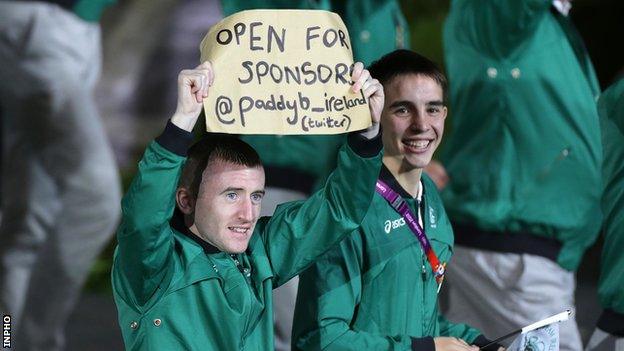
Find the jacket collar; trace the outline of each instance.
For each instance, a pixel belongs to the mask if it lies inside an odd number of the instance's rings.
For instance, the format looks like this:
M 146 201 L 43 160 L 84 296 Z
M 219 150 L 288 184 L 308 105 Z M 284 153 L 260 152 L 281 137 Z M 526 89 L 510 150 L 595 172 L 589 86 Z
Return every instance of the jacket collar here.
M 200 238 L 195 234 L 191 232 L 189 228 L 185 225 L 183 213 L 177 208 L 176 208 L 170 222 L 171 227 L 175 230 L 191 239 L 196 243 L 201 246 L 206 254 L 212 254 L 221 252 L 221 250 Z
M 218 272 L 218 268 L 208 256 L 209 253 L 217 254 L 220 252 L 217 248 L 204 241 L 194 234 L 185 226 L 183 214 L 176 208 L 170 222 L 170 226 L 176 233 L 180 246 L 176 248 L 179 252 L 179 256 L 183 267 L 183 276 L 179 279 L 175 280 L 170 288 L 172 292 L 179 290 L 203 280 L 210 279 L 217 279 L 222 280 Z
M 382 164 L 379 177 L 384 182 L 404 199 L 412 199 L 419 200 L 423 198 L 425 190 L 424 183 L 421 176 L 420 184 L 421 190 L 421 195 L 420 199 L 415 198 L 410 195 L 399 183 L 386 166 Z

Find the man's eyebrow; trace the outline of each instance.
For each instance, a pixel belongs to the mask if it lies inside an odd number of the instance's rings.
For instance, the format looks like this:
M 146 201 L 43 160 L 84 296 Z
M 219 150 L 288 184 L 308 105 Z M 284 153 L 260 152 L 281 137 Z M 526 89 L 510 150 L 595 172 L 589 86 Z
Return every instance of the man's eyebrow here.
M 414 105 L 411 101 L 405 100 L 400 100 L 392 103 L 389 107 L 390 108 L 400 107 L 402 106 L 411 108 L 415 106 Z
M 234 191 L 235 192 L 239 192 L 243 190 L 242 188 L 233 187 L 229 187 L 225 189 L 219 194 L 223 194 L 225 193 Z
M 441 100 L 433 100 L 435 101 L 431 101 L 426 104 L 429 106 L 443 106 L 445 105 L 443 101 Z
M 260 194 L 264 195 L 265 194 L 265 190 L 259 190 L 252 192 L 255 194 Z

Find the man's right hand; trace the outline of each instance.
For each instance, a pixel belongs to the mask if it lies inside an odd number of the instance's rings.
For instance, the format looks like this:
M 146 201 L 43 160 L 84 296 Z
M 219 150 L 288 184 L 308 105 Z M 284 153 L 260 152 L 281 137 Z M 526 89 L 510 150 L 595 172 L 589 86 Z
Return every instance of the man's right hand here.
M 469 345 L 463 340 L 458 338 L 452 337 L 434 337 L 435 351 L 479 351 L 478 347 L 473 345 L 473 346 Z
M 364 95 L 369 100 L 369 108 L 373 125 L 367 129 L 360 132 L 360 135 L 364 136 L 367 139 L 371 139 L 375 137 L 379 134 L 379 128 L 381 115 L 384 103 L 384 92 L 383 87 L 379 81 L 371 77 L 369 72 L 361 62 L 356 62 L 353 67 L 351 79 L 354 82 L 351 88 L 353 93 L 358 93 L 361 89 Z
M 213 84 L 214 78 L 214 72 L 212 66 L 209 61 L 206 61 L 194 69 L 180 71 L 178 78 L 178 94 L 177 105 L 175 113 L 171 118 L 171 122 L 178 127 L 184 130 L 191 132 L 201 112 L 203 99 L 207 97 L 209 88 Z

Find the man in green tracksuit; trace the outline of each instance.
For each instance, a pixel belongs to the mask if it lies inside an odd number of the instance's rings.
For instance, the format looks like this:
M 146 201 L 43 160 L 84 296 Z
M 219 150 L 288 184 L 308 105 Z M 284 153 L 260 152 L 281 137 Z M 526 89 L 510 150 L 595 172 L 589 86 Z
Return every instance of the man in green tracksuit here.
M 258 219 L 264 187 L 264 173 L 257 153 L 248 145 L 233 137 L 209 136 L 189 149 L 188 160 L 185 156 L 193 128 L 199 115 L 213 77 L 211 65 L 207 62 L 195 69 L 181 71 L 178 81 L 178 107 L 162 135 L 150 144 L 139 166 L 139 171 L 122 203 L 122 223 L 117 234 L 118 242 L 112 274 L 113 289 L 126 349 L 133 350 L 268 350 L 273 348 L 272 308 L 271 291 L 305 268 L 334 244 L 358 227 L 370 204 L 379 163 L 381 145 L 378 134 L 378 123 L 383 103 L 383 91 L 378 81 L 371 78 L 361 63 L 356 63 L 352 76 L 354 92 L 361 88 L 368 98 L 374 124 L 369 130 L 349 136 L 348 144 L 339 153 L 338 167 L 321 190 L 305 201 L 285 204 L 278 208 L 274 216 Z
M 429 253 L 409 225 L 410 221 L 396 211 L 383 195 L 377 192 L 360 228 L 325 255 L 301 275 L 293 331 L 293 350 L 464 350 L 477 349 L 472 344 L 483 346 L 488 342 L 480 332 L 465 325 L 449 323 L 439 312 L 437 300 L 440 280 L 435 278 L 432 262 L 427 258 Z M 443 264 L 449 262 L 452 253 L 453 237 L 452 229 L 434 184 L 422 171 L 429 162 L 442 137 L 447 109 L 444 101 L 446 78 L 431 61 L 411 51 L 398 50 L 383 57 L 369 68 L 383 84 L 386 96 L 382 118 L 384 152 L 383 165 L 378 178 L 403 199 L 419 222 L 438 261 Z
M 602 135 L 602 142 L 604 155 L 602 168 L 604 189 L 602 197 L 604 244 L 601 262 L 601 271 L 598 291 L 601 304 L 604 310 L 597 323 L 597 327 L 587 347 L 587 351 L 614 351 L 624 349 L 624 256 L 621 251 L 624 246 L 624 183 L 624 77 L 608 89 L 601 95 L 598 105 Z
M 450 180 L 442 195 L 455 231 L 456 244 L 455 263 L 449 270 L 449 319 L 467 322 L 482 330 L 489 337 L 496 337 L 550 315 L 574 308 L 575 272 L 586 248 L 593 243 L 600 229 L 600 165 L 602 152 L 596 105 L 599 90 L 593 68 L 580 37 L 565 14 L 570 1 L 536 0 L 454 0 L 444 28 L 445 57 L 450 83 L 450 104 L 453 111 L 453 131 L 445 146 L 442 159 Z M 580 350 L 581 341 L 573 314 L 572 320 L 560 324 L 561 350 Z

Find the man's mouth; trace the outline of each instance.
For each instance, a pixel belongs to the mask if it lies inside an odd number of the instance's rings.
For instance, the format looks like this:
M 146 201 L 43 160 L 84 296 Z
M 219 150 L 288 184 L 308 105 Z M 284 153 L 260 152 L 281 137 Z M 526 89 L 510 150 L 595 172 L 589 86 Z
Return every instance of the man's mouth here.
M 228 229 L 233 232 L 240 234 L 247 234 L 250 228 L 251 227 L 233 226 L 229 226 Z
M 402 144 L 409 150 L 406 151 L 418 152 L 422 152 L 427 150 L 431 144 L 433 140 L 402 140 Z

